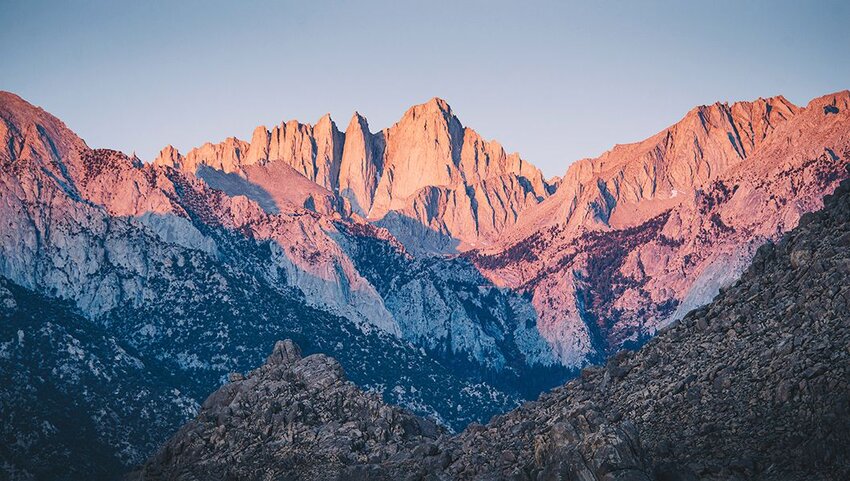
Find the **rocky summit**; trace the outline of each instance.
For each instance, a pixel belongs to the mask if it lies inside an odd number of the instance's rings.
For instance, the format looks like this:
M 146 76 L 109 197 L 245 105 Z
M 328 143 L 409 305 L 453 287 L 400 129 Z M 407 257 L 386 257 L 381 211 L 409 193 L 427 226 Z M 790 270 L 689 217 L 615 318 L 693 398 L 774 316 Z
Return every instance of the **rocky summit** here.
M 289 340 L 278 344 L 266 364 L 244 377 L 238 374 L 206 400 L 199 415 L 180 430 L 136 475 L 142 479 L 208 479 L 212 473 L 222 479 L 373 479 L 658 480 L 843 480 L 850 476 L 850 290 L 850 183 L 845 179 L 825 200 L 823 210 L 804 215 L 796 228 L 776 242 L 762 245 L 740 279 L 717 295 L 712 302 L 667 326 L 638 351 L 620 351 L 604 365 L 585 368 L 575 380 L 483 425 L 472 425 L 455 437 L 400 409 L 386 406 L 346 382 L 337 363 L 321 354 L 303 358 Z
M 427 442 L 433 443 L 444 430 L 434 423 L 402 409 L 385 405 L 378 396 L 365 393 L 346 380 L 340 364 L 334 359 L 319 353 L 302 358 L 300 348 L 290 340 L 278 342 L 264 365 L 246 375 L 232 374 L 229 382 L 213 394 L 203 403 L 198 419 L 183 427 L 143 473 L 145 479 L 176 479 L 189 474 L 200 479 L 257 479 L 261 472 L 271 479 L 324 479 L 352 464 L 363 464 L 387 459 L 400 452 L 414 451 Z M 281 463 L 268 463 L 273 459 L 279 459 Z

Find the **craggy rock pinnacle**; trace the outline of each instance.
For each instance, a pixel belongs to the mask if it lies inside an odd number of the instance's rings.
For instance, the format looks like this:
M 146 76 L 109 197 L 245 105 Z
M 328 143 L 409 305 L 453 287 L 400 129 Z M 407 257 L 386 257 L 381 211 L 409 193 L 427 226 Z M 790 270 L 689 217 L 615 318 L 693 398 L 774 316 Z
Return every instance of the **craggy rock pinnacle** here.
M 278 341 L 264 365 L 245 376 L 236 375 L 204 402 L 197 418 L 184 426 L 148 464 L 142 474 L 143 479 L 332 479 L 348 465 L 369 463 L 385 460 L 400 452 L 409 452 L 426 443 L 433 443 L 443 430 L 435 424 L 399 408 L 386 406 L 377 395 L 366 394 L 347 381 L 340 364 L 334 359 L 319 353 L 302 358 L 300 348 L 290 340 Z
M 272 353 L 267 359 L 266 364 L 273 365 L 277 364 L 284 365 L 290 365 L 298 361 L 302 358 L 302 354 L 300 348 L 291 340 L 288 339 L 283 341 L 278 341 L 275 345 Z

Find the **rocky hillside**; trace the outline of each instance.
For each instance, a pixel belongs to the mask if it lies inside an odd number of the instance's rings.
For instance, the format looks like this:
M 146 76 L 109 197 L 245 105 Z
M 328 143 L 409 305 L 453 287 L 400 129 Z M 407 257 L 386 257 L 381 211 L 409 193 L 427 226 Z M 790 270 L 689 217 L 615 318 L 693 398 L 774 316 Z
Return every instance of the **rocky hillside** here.
M 0 278 L 0 383 L 0 411 L 5 416 L 0 431 L 0 476 L 4 479 L 104 479 L 143 459 L 161 444 L 161 433 L 167 432 L 197 411 L 198 404 L 187 391 L 190 379 L 162 368 L 108 329 L 94 325 L 82 316 L 69 303 L 46 298 Z
M 208 399 L 200 415 L 186 426 L 138 473 L 142 479 L 201 478 L 213 472 L 242 479 L 264 479 L 272 471 L 287 479 L 430 479 L 747 480 L 841 480 L 850 476 L 850 329 L 847 324 L 850 306 L 850 180 L 845 180 L 825 201 L 824 210 L 802 216 L 798 227 L 777 242 L 763 245 L 740 279 L 706 306 L 669 325 L 637 352 L 621 351 L 604 366 L 586 368 L 578 379 L 484 425 L 474 425 L 455 437 L 424 427 L 403 412 L 372 402 L 342 379 L 338 365 L 324 357 L 299 359 L 293 354 L 282 368 L 275 353 L 265 366 L 221 388 Z M 276 352 L 295 350 L 286 342 Z
M 182 441 L 168 446 L 158 454 L 159 463 L 146 471 L 145 477 L 151 479 L 175 479 L 188 473 L 201 479 L 253 479 L 261 471 L 275 479 L 291 479 L 296 472 L 301 479 L 322 479 L 353 462 L 365 463 L 372 459 L 384 459 L 400 451 L 413 450 L 423 443 L 432 442 L 444 431 L 435 424 L 401 409 L 383 404 L 378 396 L 366 394 L 345 379 L 342 368 L 335 359 L 319 354 L 303 357 L 297 345 L 289 340 L 278 342 L 264 365 L 244 376 L 234 373 L 228 382 L 205 401 L 197 422 L 187 424 L 175 436 Z M 262 464 L 262 460 L 275 457 L 287 460 L 276 466 Z M 261 413 L 263 422 L 257 424 L 250 414 Z M 185 469 L 172 470 L 170 465 L 188 463 Z M 210 440 L 210 444 L 198 443 L 200 439 Z
M 848 176 L 843 168 L 850 162 L 850 92 L 843 91 L 813 100 L 801 109 L 781 97 L 699 107 L 688 113 L 680 122 L 644 141 L 616 147 L 597 159 L 579 161 L 571 165 L 556 194 L 525 214 L 521 222 L 506 231 L 501 247 L 469 253 L 468 257 L 493 283 L 529 294 L 539 315 L 538 328 L 565 364 L 576 364 L 588 357 L 600 360 L 623 346 L 640 345 L 659 328 L 710 301 L 720 288 L 731 284 L 747 266 L 757 247 L 791 229 L 803 214 L 820 208 L 822 197 Z
M 256 479 L 369 480 L 428 479 L 465 479 L 470 477 L 491 458 L 515 475 L 523 472 L 515 466 L 517 459 L 509 450 L 501 452 L 478 437 L 463 442 L 466 432 L 457 439 L 448 438 L 446 432 L 431 422 L 398 408 L 386 405 L 377 397 L 366 394 L 346 380 L 338 362 L 319 353 L 302 359 L 297 345 L 288 340 L 278 343 L 265 365 L 245 375 L 232 374 L 229 382 L 204 401 L 199 417 L 184 426 L 142 469 L 131 474 L 130 479 L 149 480 L 222 478 L 251 480 Z M 614 474 L 620 479 L 648 480 L 650 469 L 643 456 L 635 429 L 628 423 L 616 427 L 591 425 L 581 415 L 570 415 L 549 434 L 535 439 L 535 471 L 552 480 L 569 470 L 590 480 L 600 480 Z M 479 424 L 468 432 L 487 432 Z M 489 469 L 490 476 L 500 471 Z M 520 433 L 515 428 L 509 435 Z

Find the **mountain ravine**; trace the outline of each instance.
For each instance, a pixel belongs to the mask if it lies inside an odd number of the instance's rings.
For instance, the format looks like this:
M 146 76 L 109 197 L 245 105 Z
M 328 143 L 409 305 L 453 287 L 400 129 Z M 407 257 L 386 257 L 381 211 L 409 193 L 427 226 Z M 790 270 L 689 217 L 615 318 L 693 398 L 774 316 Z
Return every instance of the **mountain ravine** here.
M 296 397 L 331 384 L 340 412 L 295 405 L 289 437 L 329 422 L 360 446 L 346 420 L 337 427 L 334 415 L 362 415 L 384 431 L 355 430 L 377 443 L 392 439 L 395 447 L 363 445 L 380 462 L 473 425 L 455 440 L 465 440 L 485 422 L 575 377 L 584 366 L 602 363 L 623 348 L 636 349 L 710 300 L 737 281 L 764 242 L 777 242 L 845 179 L 850 155 L 850 93 L 843 91 L 817 98 L 801 108 L 780 97 L 694 108 L 679 122 L 644 141 L 615 147 L 598 158 L 575 161 L 561 179 L 547 179 L 531 163 L 463 125 L 446 101 L 436 98 L 408 109 L 394 125 L 374 132 L 365 117 L 356 112 L 343 132 L 328 115 L 311 125 L 295 121 L 255 129 L 250 141 L 231 138 L 182 153 L 168 146 L 151 163 L 110 149 L 92 149 L 57 118 L 13 94 L 0 92 L 0 267 L 2 340 L 4 439 L 0 452 L 0 472 L 16 479 L 111 479 L 148 459 L 185 422 L 195 417 L 209 393 L 261 363 L 279 340 L 292 339 L 302 353 L 263 371 L 275 381 L 303 379 L 283 390 Z M 627 417 L 634 427 L 614 423 L 573 453 L 586 458 L 610 442 L 643 459 L 660 459 L 658 444 L 636 445 L 654 431 L 643 423 L 646 410 Z M 655 461 L 634 461 L 635 472 L 654 477 Z M 313 375 L 331 369 L 333 375 L 313 387 Z M 524 455 L 515 451 L 503 463 L 517 467 Z M 342 387 L 342 371 L 355 386 Z M 341 438 L 321 438 L 334 446 Z

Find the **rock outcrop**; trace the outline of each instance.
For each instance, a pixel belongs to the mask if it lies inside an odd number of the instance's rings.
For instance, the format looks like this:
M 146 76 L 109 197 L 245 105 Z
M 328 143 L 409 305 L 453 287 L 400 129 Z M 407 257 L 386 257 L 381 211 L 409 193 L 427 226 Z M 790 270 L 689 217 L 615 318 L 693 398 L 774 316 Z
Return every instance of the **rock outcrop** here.
M 264 365 L 246 375 L 236 374 L 205 401 L 198 416 L 182 428 L 142 469 L 131 476 L 142 480 L 231 478 L 236 479 L 294 479 L 333 480 L 466 479 L 487 471 L 492 476 L 502 471 L 523 475 L 522 465 L 531 466 L 538 479 L 559 479 L 566 474 L 589 480 L 618 479 L 639 481 L 652 479 L 634 426 L 628 422 L 613 426 L 578 411 L 560 416 L 542 430 L 544 421 L 537 419 L 511 426 L 509 440 L 514 447 L 531 432 L 535 432 L 529 448 L 515 455 L 509 448 L 502 451 L 494 444 L 505 441 L 480 425 L 453 439 L 431 422 L 400 409 L 386 405 L 376 396 L 368 395 L 346 381 L 338 362 L 319 353 L 302 359 L 299 348 L 289 340 L 279 342 Z
M 367 216 L 372 206 L 376 189 L 383 172 L 383 138 L 381 134 L 374 135 L 370 132 L 368 122 L 365 117 L 356 112 L 353 116 L 345 132 L 345 142 L 340 163 L 339 194 L 348 200 L 354 212 L 363 217 Z
M 244 376 L 234 373 L 228 382 L 205 401 L 197 418 L 182 428 L 158 454 L 143 472 L 144 479 L 177 479 L 188 474 L 203 479 L 256 479 L 268 477 L 275 479 L 332 479 L 349 464 L 364 464 L 370 461 L 386 459 L 399 452 L 410 451 L 428 442 L 433 443 L 443 430 L 433 423 L 401 409 L 384 405 L 379 396 L 364 393 L 347 381 L 338 362 L 322 353 L 301 358 L 300 348 L 289 340 L 278 342 L 265 364 Z M 277 459 L 279 463 L 264 463 L 269 459 Z M 254 413 L 263 413 L 259 419 L 254 419 Z
M 337 365 L 323 357 L 298 361 L 292 344 L 281 343 L 266 365 L 245 380 L 228 384 L 209 398 L 201 415 L 181 430 L 144 468 L 141 479 L 226 473 L 244 479 L 265 479 L 269 472 L 286 479 L 507 479 L 530 480 L 578 479 L 597 480 L 840 480 L 850 476 L 850 287 L 845 281 L 850 275 L 850 180 L 845 180 L 825 202 L 824 210 L 801 217 L 798 227 L 778 242 L 763 245 L 739 281 L 721 293 L 709 304 L 667 327 L 637 352 L 621 351 L 604 365 L 587 368 L 572 382 L 482 426 L 474 425 L 455 437 L 422 428 L 411 417 L 396 413 L 396 423 L 374 413 L 397 411 L 376 402 L 357 415 L 353 407 L 362 405 L 365 395 L 342 382 Z

